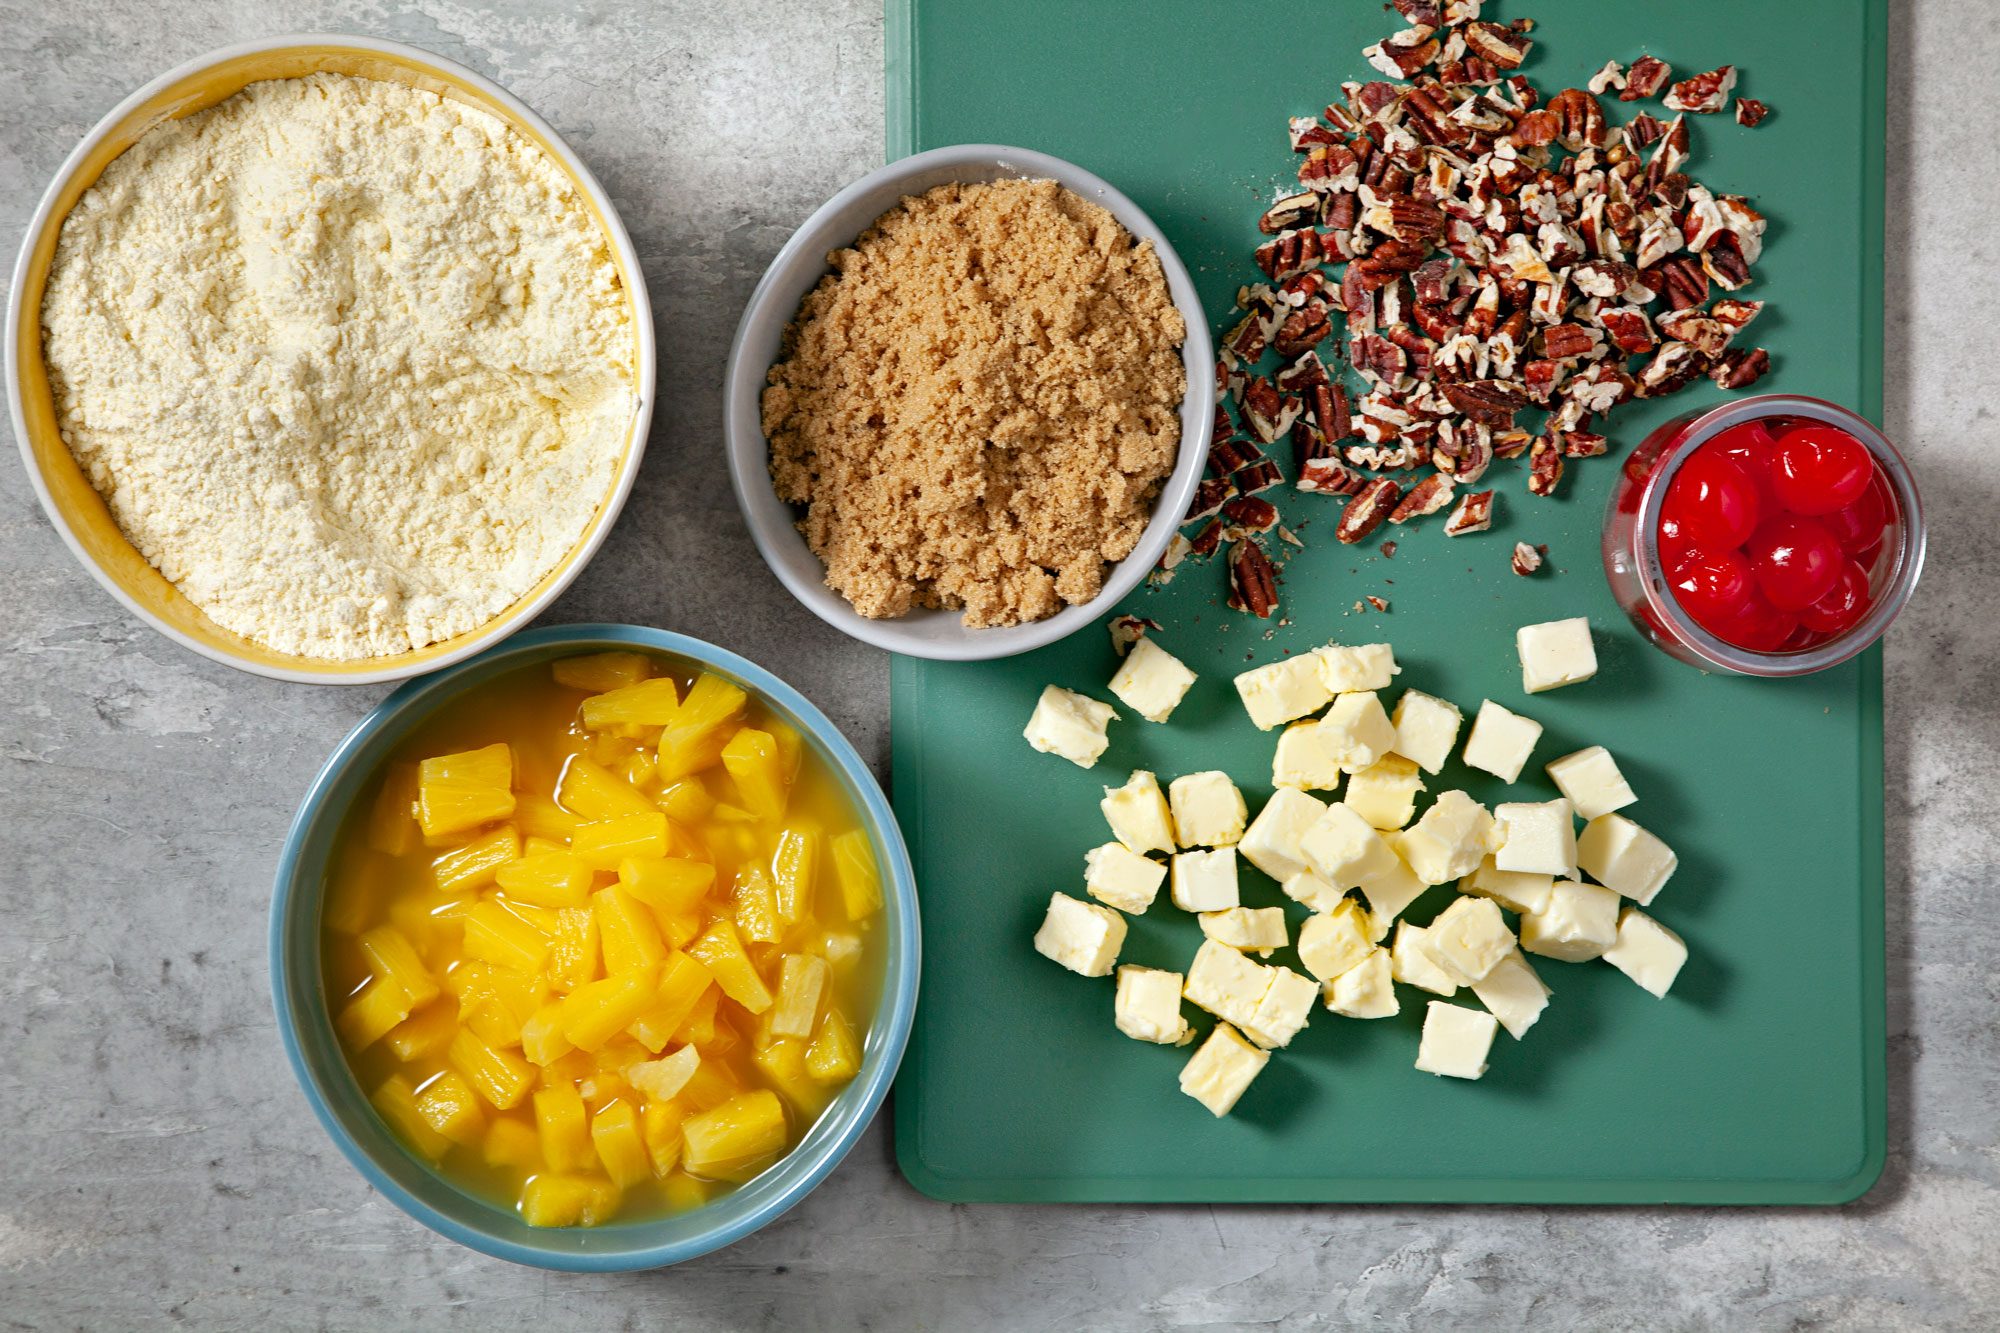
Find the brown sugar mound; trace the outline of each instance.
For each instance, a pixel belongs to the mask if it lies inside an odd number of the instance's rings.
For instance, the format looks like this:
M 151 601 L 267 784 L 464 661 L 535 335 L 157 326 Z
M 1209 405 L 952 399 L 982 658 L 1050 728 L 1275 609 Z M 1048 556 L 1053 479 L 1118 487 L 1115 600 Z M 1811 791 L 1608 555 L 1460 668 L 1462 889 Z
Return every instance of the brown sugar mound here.
M 1131 553 L 1148 521 L 1152 501 L 1176 462 L 1185 379 L 1178 349 L 1186 333 L 1150 244 L 1139 243 L 1107 212 L 1048 180 L 944 185 L 900 201 L 849 248 L 830 255 L 833 271 L 804 300 L 763 392 L 762 417 L 777 494 L 806 508 L 799 528 L 827 567 L 826 582 L 869 618 L 899 617 L 914 606 L 961 610 L 967 627 L 1004 626 L 1043 618 L 1100 593 L 1107 565 Z

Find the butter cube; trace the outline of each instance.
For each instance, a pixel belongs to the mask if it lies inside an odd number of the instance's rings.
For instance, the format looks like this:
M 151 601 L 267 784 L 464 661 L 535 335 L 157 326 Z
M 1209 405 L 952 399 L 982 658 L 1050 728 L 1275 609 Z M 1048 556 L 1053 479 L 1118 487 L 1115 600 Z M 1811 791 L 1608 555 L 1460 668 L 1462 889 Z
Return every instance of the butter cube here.
M 1626 907 L 1620 914 L 1615 942 L 1601 956 L 1657 998 L 1664 998 L 1685 962 L 1688 952 L 1683 940 L 1674 932 L 1632 907 Z
M 1597 664 L 1588 621 L 1583 616 L 1525 626 L 1517 629 L 1517 648 L 1522 668 L 1524 690 L 1531 694 L 1587 680 L 1596 674 Z
M 1414 825 L 1397 835 L 1397 847 L 1412 872 L 1425 884 L 1439 884 L 1466 876 L 1474 870 L 1493 848 L 1494 822 L 1486 809 L 1460 790 L 1446 790 Z
M 1218 1024 L 1180 1073 L 1179 1082 L 1182 1091 L 1195 1099 L 1218 1118 L 1227 1115 L 1268 1061 L 1269 1053 L 1250 1044 L 1226 1023 Z
M 1281 733 L 1272 760 L 1272 785 L 1276 788 L 1331 791 L 1339 785 L 1344 775 L 1320 723 L 1316 719 L 1290 723 Z
M 1429 1001 L 1415 1068 L 1436 1075 L 1476 1080 L 1486 1072 L 1488 1055 L 1497 1030 L 1497 1022 L 1494 1015 L 1443 1001 Z
M 1398 924 L 1391 959 L 1393 979 L 1447 998 L 1455 994 L 1462 984 L 1459 978 L 1439 964 L 1427 949 L 1427 928 L 1405 921 Z
M 1129 914 L 1140 915 L 1149 909 L 1167 875 L 1167 867 L 1163 864 L 1132 852 L 1120 843 L 1111 842 L 1092 849 L 1086 853 L 1085 887 L 1091 897 Z
M 1619 898 L 1612 890 L 1575 881 L 1561 881 L 1553 884 L 1547 904 L 1539 911 L 1525 914 L 1520 919 L 1520 945 L 1528 952 L 1568 962 L 1579 962 L 1599 957 L 1617 938 Z
M 1317 913 L 1329 912 L 1345 899 L 1345 890 L 1337 888 L 1308 869 L 1291 876 L 1281 882 L 1281 889 L 1289 897 Z
M 1177 844 L 1168 802 L 1152 772 L 1140 770 L 1132 773 L 1127 783 L 1120 788 L 1106 788 L 1100 807 L 1114 835 L 1129 850 L 1140 855 L 1155 851 L 1173 853 Z
M 1056 892 L 1051 898 L 1047 914 L 1033 941 L 1036 951 L 1081 976 L 1108 976 L 1128 931 L 1123 917 L 1113 910 Z
M 1148 637 L 1136 641 L 1109 684 L 1110 692 L 1150 722 L 1165 723 L 1195 681 L 1195 673 Z
M 1169 785 L 1169 798 L 1175 831 L 1183 847 L 1207 846 L 1211 847 L 1234 846 L 1244 834 L 1247 809 L 1244 798 L 1226 773 L 1212 770 L 1177 777 Z
M 1603 746 L 1592 746 L 1555 759 L 1545 769 L 1558 788 L 1571 803 L 1580 818 L 1590 821 L 1634 803 L 1636 796 L 1608 751 Z
M 1449 758 L 1462 722 L 1462 713 L 1453 703 L 1414 689 L 1405 691 L 1397 705 L 1394 716 L 1395 740 L 1392 749 L 1430 773 L 1436 774 Z
M 1333 699 L 1333 692 L 1321 682 L 1319 658 L 1311 653 L 1265 665 L 1239 674 L 1234 679 L 1239 695 L 1253 723 L 1261 730 L 1267 730 L 1317 711 Z
M 1121 1032 L 1137 1040 L 1164 1045 L 1183 1045 L 1192 1039 L 1192 1032 L 1181 1012 L 1182 977 L 1180 973 L 1132 965 L 1118 967 L 1114 1017 L 1116 1025 Z
M 1382 836 L 1357 814 L 1343 804 L 1336 802 L 1328 807 L 1301 838 L 1301 849 L 1310 868 L 1328 883 L 1344 891 L 1393 872 L 1398 863 L 1395 852 L 1383 841 Z
M 1296 948 L 1301 965 L 1321 982 L 1329 982 L 1362 961 L 1374 950 L 1365 913 L 1343 912 L 1338 914 L 1314 913 L 1301 927 Z
M 1392 647 L 1385 643 L 1355 646 L 1327 645 L 1314 652 L 1319 678 L 1331 695 L 1387 689 L 1400 669 L 1395 660 Z
M 1434 960 L 1465 984 L 1476 984 L 1484 978 L 1500 960 L 1516 948 L 1516 939 L 1496 904 L 1491 899 L 1460 896 L 1431 923 L 1423 943 Z
M 1250 908 L 1238 907 L 1200 914 L 1199 921 L 1204 935 L 1209 939 L 1243 952 L 1254 952 L 1267 957 L 1273 950 L 1284 947 L 1289 943 L 1287 927 L 1283 911 L 1280 907 Z
M 1377 830 L 1401 829 L 1413 817 L 1416 794 L 1426 789 L 1415 762 L 1392 752 L 1350 776 L 1343 801 Z
M 1325 1007 L 1332 1012 L 1358 1019 L 1375 1019 L 1393 1017 L 1399 1012 L 1399 1003 L 1394 991 L 1390 952 L 1377 946 L 1358 964 L 1326 983 L 1323 993 Z
M 1313 1003 L 1320 995 L 1320 988 L 1312 979 L 1282 967 L 1271 967 L 1268 988 L 1256 1007 L 1250 1026 L 1244 1028 L 1244 1034 L 1266 1049 L 1285 1047 L 1307 1023 Z
M 1240 1027 L 1249 1026 L 1270 984 L 1271 969 L 1216 941 L 1203 940 L 1187 973 L 1183 994 L 1187 1000 L 1217 1017 Z
M 1532 803 L 1524 802 L 1500 803 L 1493 812 L 1500 844 L 1492 856 L 1499 871 L 1544 874 L 1565 879 L 1577 879 L 1578 853 L 1572 811 L 1568 799 L 1560 798 L 1547 802 Z
M 1111 706 L 1072 691 L 1051 684 L 1043 690 L 1023 735 L 1036 751 L 1057 755 L 1083 768 L 1092 767 L 1108 746 L 1107 725 L 1119 716 Z
M 1473 993 L 1517 1041 L 1534 1025 L 1547 1005 L 1550 990 L 1539 978 L 1520 950 L 1511 950 L 1483 979 L 1472 985 Z
M 1462 893 L 1491 898 L 1510 911 L 1523 914 L 1542 910 L 1546 906 L 1554 881 L 1553 875 L 1498 870 L 1492 856 L 1487 856 L 1476 870 L 1459 882 L 1458 889 Z
M 1351 916 L 1356 926 L 1371 943 L 1380 943 L 1387 935 L 1390 923 L 1389 919 L 1380 917 L 1360 898 L 1346 897 L 1328 909 L 1328 914 L 1336 917 Z
M 1620 814 L 1606 814 L 1589 822 L 1577 842 L 1577 864 L 1599 882 L 1642 906 L 1649 905 L 1677 867 L 1677 856 L 1662 840 Z
M 1238 848 L 1244 858 L 1269 877 L 1282 883 L 1308 869 L 1299 843 L 1304 834 L 1326 809 L 1326 803 L 1299 790 L 1279 788 L 1271 796 L 1243 836 Z
M 1318 722 L 1321 742 L 1341 770 L 1350 773 L 1369 767 L 1390 751 L 1396 743 L 1396 730 L 1374 692 L 1358 692 L 1339 695 Z
M 1175 905 L 1183 910 L 1196 913 L 1218 911 L 1238 906 L 1240 902 L 1235 848 L 1231 846 L 1213 850 L 1180 852 L 1172 858 L 1170 888 L 1170 896 Z
M 1543 731 L 1542 725 L 1488 699 L 1483 701 L 1467 740 L 1462 758 L 1467 765 L 1489 772 L 1509 783 L 1517 781 Z
M 1397 845 L 1400 833 L 1391 831 L 1383 837 L 1397 853 L 1395 865 L 1385 872 L 1375 875 L 1359 887 L 1367 901 L 1370 912 L 1376 923 L 1374 938 L 1378 941 L 1385 936 L 1390 923 L 1430 888 L 1410 870 Z

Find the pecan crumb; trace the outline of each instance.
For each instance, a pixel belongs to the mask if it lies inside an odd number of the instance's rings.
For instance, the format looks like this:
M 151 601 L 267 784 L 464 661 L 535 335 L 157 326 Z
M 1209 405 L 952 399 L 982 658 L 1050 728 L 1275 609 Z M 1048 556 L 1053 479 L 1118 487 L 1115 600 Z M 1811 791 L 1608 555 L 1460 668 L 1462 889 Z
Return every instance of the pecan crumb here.
M 1513 548 L 1511 563 L 1514 574 L 1525 577 L 1532 575 L 1542 568 L 1544 547 L 1540 548 L 1518 541 Z
M 1770 114 L 1768 104 L 1756 99 L 1738 98 L 1735 105 L 1735 116 L 1738 124 L 1745 127 L 1754 127 L 1762 122 Z

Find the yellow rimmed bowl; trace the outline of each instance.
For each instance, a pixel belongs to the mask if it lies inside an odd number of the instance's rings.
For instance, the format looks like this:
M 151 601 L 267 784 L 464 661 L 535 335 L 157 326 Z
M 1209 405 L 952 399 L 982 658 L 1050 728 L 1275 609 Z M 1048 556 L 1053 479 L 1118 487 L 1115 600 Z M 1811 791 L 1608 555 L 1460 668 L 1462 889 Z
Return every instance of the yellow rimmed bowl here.
M 139 89 L 105 116 L 69 155 L 45 193 L 27 229 L 15 270 L 6 316 L 6 381 L 13 423 L 27 470 L 44 510 L 77 559 L 118 601 L 168 638 L 218 662 L 271 678 L 316 684 L 367 684 L 408 678 L 470 657 L 525 626 L 574 580 L 602 544 L 628 495 L 643 455 L 655 394 L 655 340 L 644 278 L 636 251 L 607 193 L 573 150 L 538 115 L 498 85 L 463 66 L 401 43 L 337 35 L 293 35 L 233 45 L 191 60 Z M 611 484 L 577 542 L 562 560 L 506 610 L 472 631 L 406 653 L 341 661 L 281 653 L 220 626 L 185 597 L 128 541 L 62 439 L 43 356 L 41 305 L 62 222 L 111 162 L 157 124 L 210 108 L 253 82 L 331 73 L 396 82 L 455 100 L 498 117 L 548 154 L 573 183 L 613 254 L 633 317 L 636 404 L 622 457 Z

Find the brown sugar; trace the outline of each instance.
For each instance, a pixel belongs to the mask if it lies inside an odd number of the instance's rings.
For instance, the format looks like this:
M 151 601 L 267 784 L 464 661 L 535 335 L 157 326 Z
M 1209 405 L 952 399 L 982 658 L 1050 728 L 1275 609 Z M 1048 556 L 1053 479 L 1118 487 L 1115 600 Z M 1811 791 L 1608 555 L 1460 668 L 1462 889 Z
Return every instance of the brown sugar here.
M 1137 243 L 1111 214 L 1049 180 L 944 185 L 900 201 L 849 248 L 830 255 L 833 271 L 803 301 L 763 392 L 762 421 L 778 496 L 806 508 L 799 528 L 827 568 L 826 582 L 869 618 L 895 617 L 915 607 L 961 609 L 967 627 L 1003 626 L 1043 618 L 1100 593 L 1107 566 L 1132 552 L 1177 455 L 1185 377 L 1178 350 L 1186 332 L 1150 243 Z

